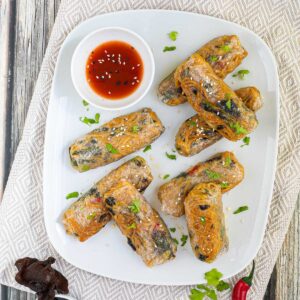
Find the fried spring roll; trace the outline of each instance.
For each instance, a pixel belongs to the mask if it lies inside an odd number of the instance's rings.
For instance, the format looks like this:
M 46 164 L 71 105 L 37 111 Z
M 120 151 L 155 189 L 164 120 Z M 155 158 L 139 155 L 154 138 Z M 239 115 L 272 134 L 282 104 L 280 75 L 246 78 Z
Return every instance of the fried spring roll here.
M 199 51 L 194 52 L 202 56 L 211 66 L 217 76 L 221 78 L 225 78 L 227 74 L 231 73 L 241 62 L 248 54 L 246 50 L 242 46 L 239 39 L 236 35 L 224 35 L 216 38 L 210 41 L 198 50 Z M 181 104 L 187 101 L 186 97 L 182 91 L 181 87 L 176 86 L 174 77 L 175 69 L 171 74 L 166 77 L 160 84 L 158 88 L 158 96 L 161 101 L 168 105 L 174 106 L 175 105 Z
M 171 236 L 167 227 L 162 219 L 133 185 L 125 181 L 121 181 L 107 192 L 104 196 L 106 204 L 120 230 L 127 238 L 128 243 L 131 247 L 142 259 L 147 266 L 152 266 L 160 264 L 172 259 L 175 257 L 176 249 L 176 245 L 171 237 Z
M 249 109 L 231 88 L 222 81 L 214 72 L 209 64 L 198 54 L 194 54 L 184 63 L 179 66 L 175 73 L 176 83 L 180 85 L 187 97 L 188 101 L 202 119 L 212 128 L 218 131 L 221 135 L 230 140 L 235 141 L 241 139 L 254 130 L 258 124 L 255 113 Z
M 210 127 L 198 114 L 196 114 L 190 118 L 185 121 L 180 127 L 175 139 L 175 146 L 177 150 L 181 155 L 186 156 L 191 156 L 196 154 L 200 152 L 211 145 L 215 143 L 223 137 L 215 130 Z M 256 111 L 262 107 L 262 101 L 260 93 L 258 89 L 254 87 L 246 87 L 236 90 L 235 92 L 241 99 L 250 110 Z
M 103 197 L 104 193 L 121 180 L 124 179 L 133 184 L 138 191 L 142 192 L 146 189 L 153 179 L 150 168 L 142 157 L 138 156 L 126 162 L 111 172 L 96 183 L 92 188 L 69 207 L 64 213 L 63 220 L 66 232 L 75 236 L 82 242 L 95 234 L 110 221 L 111 217 L 105 205 Z
M 144 108 L 140 110 L 126 115 L 124 115 L 116 118 L 108 122 L 79 139 L 72 144 L 69 149 L 70 157 L 72 165 L 75 169 L 81 172 L 111 163 L 120 159 L 154 142 L 164 131 L 164 127 L 163 125 L 155 113 L 149 108 Z
M 223 152 L 204 162 L 201 162 L 182 173 L 161 186 L 158 191 L 158 198 L 161 203 L 161 208 L 164 213 L 177 217 L 184 215 L 184 199 L 194 186 L 200 183 L 206 183 L 211 182 L 219 184 L 221 186 L 222 194 L 232 189 L 242 181 L 244 176 L 244 168 L 238 161 L 234 154 L 230 152 Z
M 214 261 L 220 252 L 228 247 L 228 241 L 225 228 L 224 215 L 223 210 L 221 189 L 220 185 L 213 183 L 200 183 L 191 190 L 187 196 L 184 202 L 185 211 L 191 246 L 196 257 L 200 260 L 210 263 Z

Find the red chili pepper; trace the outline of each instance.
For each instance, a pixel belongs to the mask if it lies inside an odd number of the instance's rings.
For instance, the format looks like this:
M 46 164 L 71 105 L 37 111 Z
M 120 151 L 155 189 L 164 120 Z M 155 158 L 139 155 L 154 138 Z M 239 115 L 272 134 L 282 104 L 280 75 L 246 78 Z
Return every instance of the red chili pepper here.
M 235 285 L 233 290 L 232 293 L 232 300 L 246 300 L 247 293 L 250 288 L 251 287 L 254 273 L 255 266 L 255 262 L 253 260 L 253 263 L 251 271 L 249 275 L 240 279 Z

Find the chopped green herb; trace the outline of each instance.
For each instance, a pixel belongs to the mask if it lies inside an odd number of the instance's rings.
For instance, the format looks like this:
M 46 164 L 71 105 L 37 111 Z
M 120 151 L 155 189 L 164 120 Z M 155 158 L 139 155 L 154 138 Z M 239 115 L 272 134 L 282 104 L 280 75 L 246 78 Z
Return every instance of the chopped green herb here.
M 238 123 L 230 123 L 229 126 L 233 129 L 234 129 L 237 134 L 246 134 L 248 133 L 246 129 L 244 128 L 237 122 Z
M 76 198 L 80 195 L 79 194 L 78 192 L 74 192 L 70 193 L 66 195 L 66 199 Z
M 163 52 L 172 51 L 176 50 L 176 46 L 165 46 L 163 50 Z
M 202 292 L 196 289 L 192 289 L 191 292 L 191 294 L 189 296 L 190 300 L 203 300 L 204 298 L 207 294 L 207 292 Z
M 200 219 L 201 223 L 204 224 L 206 223 L 206 218 L 203 216 L 201 216 Z
M 108 143 L 107 145 L 106 143 L 106 147 L 107 151 L 113 154 L 118 154 L 119 152 L 117 149 L 113 147 L 114 146 Z
M 94 220 L 95 216 L 96 218 L 96 213 L 94 212 L 95 213 L 90 213 L 87 217 L 88 220 Z
M 136 224 L 134 223 L 133 223 L 126 228 L 131 229 L 135 229 L 136 228 Z
M 212 62 L 216 62 L 218 59 L 218 57 L 214 55 L 210 55 L 208 58 L 209 61 Z
M 178 32 L 176 31 L 172 31 L 168 34 L 169 38 L 173 41 L 176 41 L 178 34 Z
M 211 179 L 215 180 L 220 178 L 221 176 L 221 174 L 210 170 L 208 169 L 206 169 L 205 172 L 207 176 Z
M 230 157 L 229 156 L 225 158 L 225 166 L 229 167 L 231 165 L 232 161 Z
M 221 185 L 222 190 L 223 188 L 227 188 L 229 185 L 229 183 L 227 182 L 222 182 Z
M 137 125 L 136 125 L 132 127 L 132 132 L 134 133 L 138 133 L 140 129 L 141 128 Z
M 88 106 L 89 104 L 86 100 L 82 100 L 83 107 L 84 106 Z
M 172 154 L 167 154 L 169 153 L 165 152 L 166 156 L 170 159 L 172 160 L 176 160 L 176 155 Z
M 220 280 L 220 281 L 216 287 L 217 289 L 217 291 L 223 291 L 229 289 L 230 289 L 230 285 L 226 282 L 222 280 Z
M 248 70 L 239 70 L 238 72 L 232 75 L 232 77 L 237 77 L 242 80 L 244 79 L 245 75 L 250 73 L 250 71 Z
M 146 152 L 152 149 L 151 145 L 148 145 L 144 148 L 143 152 Z
M 223 45 L 219 47 L 225 52 L 229 52 L 231 49 L 232 48 L 228 45 Z
M 86 171 L 90 170 L 90 167 L 87 165 L 83 165 L 81 169 L 82 171 Z
M 170 177 L 170 174 L 167 174 L 163 176 L 163 178 L 164 180 Z
M 93 119 L 85 117 L 80 117 L 80 121 L 88 125 L 89 127 L 92 124 L 99 124 L 100 116 L 99 112 L 98 114 L 97 112 L 95 115 L 95 118 Z
M 243 147 L 247 145 L 247 147 L 250 143 L 250 137 L 245 137 L 243 140 L 244 144 L 239 147 Z
M 134 199 L 136 200 L 133 200 L 131 205 L 128 206 L 128 207 L 131 211 L 132 212 L 136 214 L 140 212 L 140 200 L 138 199 Z
M 187 235 L 182 235 L 180 241 L 181 239 L 181 245 L 182 247 L 186 244 L 188 237 Z
M 178 246 L 179 243 L 177 239 L 176 238 L 172 238 L 172 239 Z
M 169 228 L 169 229 L 172 233 L 176 232 L 176 228 Z
M 222 278 L 223 274 L 220 272 L 215 268 L 214 268 L 210 271 L 205 273 L 205 279 L 207 280 L 207 284 L 216 287 L 219 283 L 220 279 Z
M 242 212 L 247 211 L 249 209 L 248 206 L 242 206 L 240 207 L 236 210 L 232 213 L 234 214 L 238 214 Z
M 191 120 L 190 122 L 189 120 L 189 125 L 195 127 L 196 127 L 197 123 L 196 122 Z

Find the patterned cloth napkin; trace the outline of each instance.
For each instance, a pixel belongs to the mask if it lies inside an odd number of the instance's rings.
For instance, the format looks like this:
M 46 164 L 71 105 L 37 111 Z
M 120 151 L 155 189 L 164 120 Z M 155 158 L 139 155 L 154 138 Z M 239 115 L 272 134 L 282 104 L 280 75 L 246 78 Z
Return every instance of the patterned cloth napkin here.
M 53 249 L 47 237 L 43 220 L 42 174 L 44 133 L 50 89 L 56 61 L 59 50 L 68 33 L 78 24 L 86 19 L 96 15 L 119 10 L 148 8 L 182 10 L 210 15 L 232 21 L 247 27 L 262 37 L 272 50 L 277 60 L 280 80 L 281 103 L 279 148 L 277 170 L 272 203 L 267 228 L 262 246 L 256 258 L 257 266 L 255 280 L 248 299 L 262 299 L 270 276 L 290 222 L 300 186 L 300 95 L 299 91 L 300 81 L 299 45 L 300 41 L 300 9 L 297 0 L 283 1 L 261 0 L 246 1 L 222 0 L 201 0 L 197 1 L 179 0 L 175 1 L 163 0 L 151 0 L 145 1 L 135 0 L 84 0 L 63 0 L 52 33 L 29 110 L 22 139 L 18 148 L 0 208 L 0 283 L 18 288 L 25 289 L 14 281 L 16 270 L 13 264 L 17 258 L 28 256 L 43 258 L 51 255 L 57 258 L 55 266 L 70 280 L 70 294 L 79 299 L 120 299 L 124 300 L 149 299 L 165 300 L 187 299 L 191 286 L 150 286 L 122 282 L 94 275 L 78 269 L 64 261 Z M 230 280 L 232 284 L 242 275 L 249 272 L 249 268 Z M 229 299 L 230 292 L 224 292 L 220 298 Z

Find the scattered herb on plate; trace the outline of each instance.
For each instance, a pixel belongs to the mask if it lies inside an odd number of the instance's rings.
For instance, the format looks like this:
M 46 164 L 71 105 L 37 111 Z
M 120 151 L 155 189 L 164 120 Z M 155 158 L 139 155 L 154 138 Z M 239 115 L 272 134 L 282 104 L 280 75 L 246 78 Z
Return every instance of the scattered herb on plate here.
M 72 192 L 66 195 L 66 199 L 76 198 L 80 195 L 79 194 L 78 192 Z
M 168 152 L 165 152 L 166 156 L 170 159 L 172 160 L 176 160 L 176 155 L 167 153 Z
M 248 146 L 250 143 L 250 137 L 246 136 L 248 137 L 243 138 L 243 140 L 244 144 L 239 147 L 241 147 Z
M 179 243 L 177 239 L 176 238 L 172 238 L 172 239 L 178 246 Z
M 163 52 L 173 51 L 176 50 L 176 46 L 165 46 L 163 50 Z
M 241 69 L 243 70 L 240 70 L 231 76 L 233 77 L 237 77 L 242 80 L 244 79 L 245 75 L 250 73 L 250 71 L 245 69 Z
M 90 167 L 87 165 L 83 165 L 81 169 L 81 170 L 85 172 L 86 171 L 90 170 Z
M 238 214 L 245 211 L 249 210 L 249 207 L 247 206 L 242 206 L 240 207 L 236 210 L 232 213 L 234 214 Z
M 92 124 L 99 124 L 100 116 L 100 114 L 98 113 L 96 113 L 94 119 L 86 117 L 87 116 L 83 117 L 80 117 L 80 121 L 88 125 L 89 127 Z
M 151 145 L 147 145 L 143 150 L 143 152 L 146 152 L 152 149 Z
M 107 145 L 106 143 L 106 147 L 107 151 L 113 154 L 116 154 L 120 152 L 115 148 L 114 149 L 113 145 L 108 143 Z
M 140 201 L 139 199 L 135 199 L 131 202 L 133 203 L 128 206 L 128 207 L 131 211 L 132 212 L 136 214 L 140 212 Z
M 168 33 L 169 38 L 173 41 L 176 41 L 177 37 L 179 33 L 176 31 L 170 31 L 172 32 Z
M 83 99 L 82 102 L 83 106 L 85 106 L 85 107 L 89 105 L 89 103 L 87 101 Z
M 172 233 L 176 232 L 176 228 L 169 228 L 169 229 Z
M 182 247 L 186 244 L 188 237 L 187 235 L 182 235 L 180 239 L 181 241 L 181 245 Z
M 170 177 L 170 174 L 167 174 L 163 176 L 163 178 L 164 180 Z

